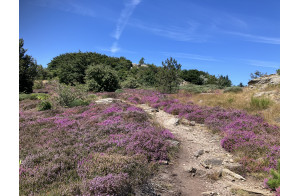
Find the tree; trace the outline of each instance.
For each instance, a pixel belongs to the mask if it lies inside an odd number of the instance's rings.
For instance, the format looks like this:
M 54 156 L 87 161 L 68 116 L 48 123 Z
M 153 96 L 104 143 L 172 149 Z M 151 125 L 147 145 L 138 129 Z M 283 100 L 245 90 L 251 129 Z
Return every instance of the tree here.
M 37 64 L 35 60 L 30 56 L 24 53 L 28 50 L 23 48 L 24 44 L 24 40 L 22 38 L 20 39 L 19 40 L 19 92 L 27 93 L 31 93 L 34 82 L 34 80 L 37 74 Z
M 228 75 L 224 76 L 223 75 L 219 76 L 217 84 L 221 87 L 230 87 L 232 84 L 231 80 L 229 79 Z
M 243 83 L 241 81 L 238 86 L 240 87 L 244 87 Z
M 88 89 L 94 91 L 94 92 L 98 92 L 105 91 L 112 92 L 116 90 L 120 87 L 119 82 L 117 75 L 114 70 L 112 70 L 109 66 L 102 64 L 98 64 L 100 65 L 95 65 L 89 66 L 87 70 L 86 69 L 86 74 L 85 79 Z
M 253 79 L 264 76 L 265 75 L 267 75 L 267 73 L 263 73 L 257 70 L 253 73 L 255 74 L 251 73 L 250 75 L 251 79 Z
M 145 64 L 144 63 L 145 58 L 143 57 L 142 57 L 139 62 L 139 65 Z
M 128 60 L 124 57 L 117 58 L 115 57 L 111 57 L 97 53 L 91 52 L 84 52 L 86 53 L 79 52 L 74 53 L 66 53 L 53 58 L 48 65 L 48 69 L 52 76 L 53 77 L 58 77 L 60 82 L 67 84 L 75 85 L 77 83 L 83 84 L 85 82 L 84 77 L 85 79 L 85 72 L 88 67 L 93 64 L 104 64 L 117 71 L 117 74 L 121 80 L 125 80 L 127 76 L 128 72 L 132 66 L 132 62 Z
M 171 57 L 169 57 L 171 58 L 164 61 L 166 62 L 162 62 L 162 68 L 159 69 L 158 74 L 158 85 L 157 87 L 161 92 L 166 93 L 172 93 L 177 91 L 180 83 L 179 72 L 181 69 L 181 64 L 178 64 L 176 60 Z

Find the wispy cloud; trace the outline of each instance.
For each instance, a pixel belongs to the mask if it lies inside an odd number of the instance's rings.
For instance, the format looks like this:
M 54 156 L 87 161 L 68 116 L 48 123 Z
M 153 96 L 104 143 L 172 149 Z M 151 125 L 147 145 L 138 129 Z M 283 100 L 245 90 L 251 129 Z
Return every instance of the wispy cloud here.
M 135 8 L 141 1 L 142 0 L 131 0 L 125 4 L 125 8 L 122 11 L 117 23 L 115 32 L 113 36 L 116 40 L 119 40 L 122 33 L 127 24 L 129 19 L 133 12 Z
M 260 67 L 273 68 L 278 68 L 280 67 L 280 63 L 276 62 L 267 61 L 255 60 L 245 60 L 248 65 Z
M 236 32 L 227 31 L 226 33 L 242 37 L 246 38 L 246 41 L 250 41 L 254 42 L 270 44 L 280 44 L 280 38 L 276 38 L 270 37 L 260 36 L 249 34 L 244 33 Z
M 150 24 L 145 25 L 142 23 L 136 20 L 133 24 L 129 24 L 133 26 L 141 29 L 154 34 L 160 36 L 179 41 L 198 42 L 198 43 L 205 42 L 209 36 L 196 31 L 199 25 L 199 23 L 191 21 L 187 22 L 184 26 L 169 26 L 149 25 Z
M 133 12 L 135 8 L 141 1 L 142 0 L 131 0 L 126 3 L 124 8 L 121 12 L 120 16 L 117 22 L 115 31 L 113 35 L 113 36 L 115 39 L 116 40 L 111 47 L 110 50 L 112 53 L 116 53 L 116 52 L 120 51 L 120 48 L 118 46 L 118 41 L 120 38 L 122 34 L 122 33 L 126 26 L 129 20 L 129 19 Z
M 87 7 L 82 5 L 75 1 L 69 0 L 35 0 L 31 2 L 32 4 L 43 7 L 47 7 L 60 10 L 62 11 L 80 15 L 84 16 L 95 17 L 97 16 L 96 12 L 90 8 Z
M 162 52 L 162 54 L 166 56 L 170 56 L 179 58 L 190 59 L 204 61 L 219 61 L 217 60 L 212 57 L 208 56 L 204 56 L 196 54 L 187 53 L 167 52 Z

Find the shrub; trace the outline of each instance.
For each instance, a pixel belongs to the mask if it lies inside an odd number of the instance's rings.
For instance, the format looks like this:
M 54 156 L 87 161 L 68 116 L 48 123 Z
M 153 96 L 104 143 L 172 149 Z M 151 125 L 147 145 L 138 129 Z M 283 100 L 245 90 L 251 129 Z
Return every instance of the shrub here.
M 56 91 L 58 95 L 57 98 L 58 104 L 64 107 L 71 107 L 75 100 L 85 100 L 85 99 L 87 95 L 85 88 L 81 85 L 78 85 L 74 87 L 62 84 L 59 84 Z
M 38 80 L 34 81 L 33 89 L 42 89 L 44 86 L 42 80 Z
M 50 110 L 52 108 L 52 104 L 48 101 L 43 101 L 39 103 L 37 107 L 38 111 Z
M 260 110 L 263 109 L 267 109 L 271 103 L 271 100 L 267 98 L 258 98 L 252 97 L 250 103 L 251 108 Z
M 255 74 L 251 73 L 250 75 L 251 79 L 253 79 L 264 76 L 265 75 L 267 75 L 267 73 L 263 73 L 257 70 L 253 73 Z
M 224 93 L 228 93 L 231 92 L 235 93 L 242 92 L 243 91 L 242 87 L 236 86 L 232 87 L 228 87 L 224 89 Z
M 137 81 L 136 79 L 132 77 L 128 77 L 126 80 L 121 83 L 121 87 L 124 88 L 128 88 L 133 89 L 137 88 L 141 86 Z
M 26 99 L 35 100 L 39 99 L 40 100 L 44 100 L 48 98 L 49 96 L 49 95 L 42 93 L 37 93 L 25 94 L 21 93 L 23 94 L 19 94 L 19 101 L 26 100 Z
M 80 99 L 77 99 L 73 100 L 71 103 L 70 101 L 69 107 L 71 107 L 84 106 L 89 105 L 89 101 Z
M 119 88 L 119 80 L 115 72 L 107 66 L 102 64 L 98 65 L 95 65 L 91 66 L 86 70 L 86 74 L 85 78 L 88 89 L 92 91 L 97 92 L 105 91 L 112 92 Z
M 37 64 L 35 60 L 30 56 L 26 54 L 25 56 L 25 54 L 27 50 L 23 48 L 24 42 L 24 40 L 23 39 L 19 39 L 19 92 L 26 93 L 31 93 L 32 91 L 32 89 L 35 76 L 36 78 L 37 72 Z
M 280 163 L 278 160 L 278 164 L 276 169 L 277 170 L 273 169 L 270 170 L 271 178 L 267 179 L 265 179 L 265 184 L 266 188 L 271 188 L 269 189 L 276 191 L 277 193 L 280 189 L 279 190 L 280 184 Z
M 187 84 L 188 85 L 180 86 L 179 89 L 184 90 L 189 92 L 198 93 L 202 93 L 215 92 L 213 91 L 219 88 L 218 85 L 210 84 L 205 85 L 201 85 Z
M 277 69 L 276 72 L 279 76 L 280 74 L 280 69 Z
M 158 75 L 158 88 L 161 92 L 166 93 L 173 93 L 178 91 L 180 82 L 179 73 L 181 68 L 181 64 L 178 64 L 176 60 L 171 57 L 169 57 L 171 58 L 164 61 L 166 62 L 162 62 L 162 66 L 164 66 L 159 70 Z

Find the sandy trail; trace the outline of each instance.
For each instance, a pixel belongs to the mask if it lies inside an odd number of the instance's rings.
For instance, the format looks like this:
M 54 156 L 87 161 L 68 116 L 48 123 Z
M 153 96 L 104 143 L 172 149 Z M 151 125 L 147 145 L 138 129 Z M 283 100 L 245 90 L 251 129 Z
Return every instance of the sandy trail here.
M 231 154 L 225 151 L 220 145 L 221 138 L 207 129 L 204 125 L 191 122 L 186 120 L 178 122 L 176 116 L 167 113 L 161 110 L 156 111 L 147 105 L 143 104 L 137 106 L 143 109 L 152 116 L 154 121 L 160 125 L 170 130 L 174 135 L 179 144 L 174 141 L 174 145 L 179 145 L 179 151 L 174 159 L 168 164 L 163 166 L 158 174 L 150 180 L 151 185 L 154 189 L 156 194 L 169 196 L 170 195 L 196 196 L 207 195 L 220 195 L 224 196 L 231 195 L 272 195 L 270 192 L 262 187 L 262 182 L 250 177 L 246 177 L 246 179 L 242 180 L 243 177 L 231 172 L 236 167 L 240 167 L 240 165 L 234 161 L 235 157 Z M 233 189 L 239 189 L 239 193 L 233 192 Z M 198 153 L 198 157 L 194 156 Z

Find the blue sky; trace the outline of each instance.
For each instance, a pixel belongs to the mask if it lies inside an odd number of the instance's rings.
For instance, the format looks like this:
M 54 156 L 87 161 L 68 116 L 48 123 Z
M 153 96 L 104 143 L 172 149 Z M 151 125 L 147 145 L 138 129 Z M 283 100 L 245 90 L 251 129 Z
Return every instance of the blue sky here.
M 38 64 L 45 66 L 56 56 L 67 52 L 90 51 L 118 57 L 123 56 L 135 63 L 143 56 L 146 63 L 153 63 L 160 66 L 162 61 L 171 56 L 175 58 L 182 65 L 182 69 L 197 69 L 217 75 L 228 75 L 235 86 L 240 82 L 247 83 L 250 78 L 250 74 L 257 70 L 262 72 L 273 73 L 280 67 L 280 0 L 274 0 L 159 0 L 87 0 L 83 1 L 77 0 L 20 0 L 19 35 L 25 41 L 24 48 L 28 49 L 28 53 L 34 57 Z

